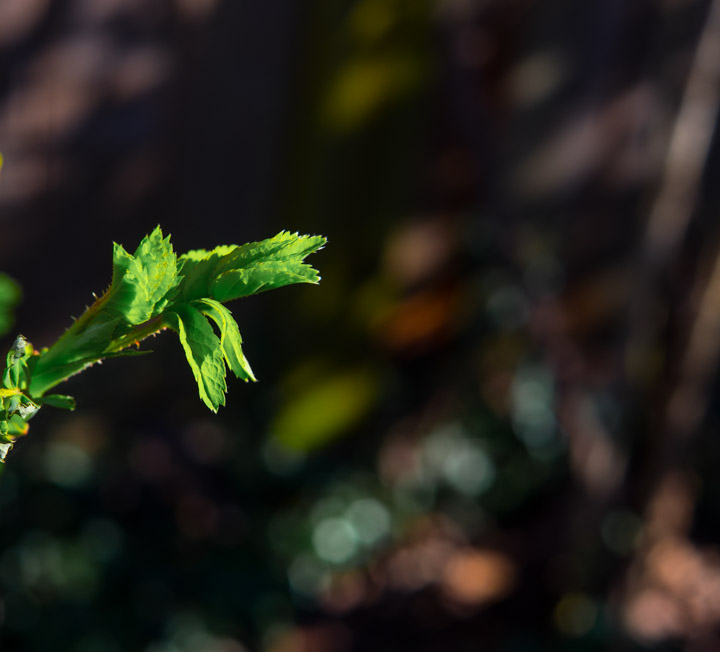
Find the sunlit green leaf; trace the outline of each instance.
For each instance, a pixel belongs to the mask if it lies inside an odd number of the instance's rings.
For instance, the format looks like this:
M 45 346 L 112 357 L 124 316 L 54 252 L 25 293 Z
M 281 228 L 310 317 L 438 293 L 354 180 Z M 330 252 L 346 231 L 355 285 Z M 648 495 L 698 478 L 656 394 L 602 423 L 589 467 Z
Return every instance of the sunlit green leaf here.
M 220 331 L 220 340 L 225 360 L 228 366 L 236 377 L 246 381 L 251 380 L 256 381 L 251 368 L 242 351 L 242 340 L 238 326 L 228 309 L 216 301 L 209 299 L 203 299 L 193 303 L 200 311 L 216 323 Z
M 223 302 L 295 283 L 317 283 L 320 278 L 316 270 L 303 262 L 305 257 L 321 248 L 326 242 L 325 238 L 318 236 L 301 236 L 296 233 L 281 232 L 273 238 L 240 246 L 230 247 L 219 247 L 212 251 L 197 250 L 181 256 L 184 279 L 178 289 L 178 295 L 187 301 L 209 298 Z
M 105 357 L 102 353 L 110 346 L 115 329 L 121 321 L 120 317 L 105 319 L 98 317 L 98 319 L 90 322 L 84 330 L 76 331 L 69 330 L 58 342 L 54 347 L 42 353 L 36 363 L 32 375 L 30 390 L 32 394 L 38 396 L 61 380 L 69 377 L 83 370 L 93 363 Z
M 180 282 L 177 267 L 177 259 L 171 246 L 169 236 L 163 239 L 162 232 L 158 226 L 151 234 L 143 239 L 133 255 L 128 254 L 121 245 L 115 244 L 113 280 L 108 296 L 106 310 L 112 313 L 121 314 L 126 322 L 133 325 L 139 324 L 159 314 L 168 304 L 171 297 L 170 293 Z
M 216 412 L 220 406 L 225 404 L 225 392 L 227 388 L 225 380 L 225 366 L 221 344 L 207 320 L 197 309 L 187 305 L 175 306 L 174 311 L 166 315 L 167 322 L 178 334 L 189 364 L 198 385 L 200 397 L 210 409 Z
M 211 297 L 219 301 L 226 301 L 295 283 L 317 283 L 320 279 L 318 272 L 309 265 L 302 262 L 306 256 L 320 249 L 326 242 L 325 238 L 317 236 L 304 236 L 282 232 L 273 238 L 261 242 L 244 245 L 229 254 L 219 262 L 217 277 L 211 285 Z
M 183 277 L 178 288 L 178 298 L 183 301 L 190 301 L 210 297 L 210 284 L 214 279 L 219 261 L 237 248 L 237 245 L 222 245 L 210 251 L 200 249 L 190 251 L 180 256 L 181 272 Z
M 56 394 L 43 397 L 46 392 L 73 375 L 106 358 L 146 354 L 132 346 L 168 327 L 177 332 L 196 381 L 201 399 L 214 411 L 225 404 L 226 364 L 239 379 L 255 381 L 254 374 L 242 351 L 242 340 L 238 326 L 231 314 L 220 302 L 297 282 L 318 283 L 317 271 L 303 262 L 305 257 L 323 246 L 325 238 L 283 232 L 270 239 L 241 246 L 224 245 L 210 251 L 194 250 L 177 259 L 169 241 L 158 227 L 141 241 L 133 255 L 118 244 L 113 245 L 113 280 L 108 290 L 83 313 L 53 346 L 38 353 L 24 337 L 18 336 L 8 354 L 0 391 L 0 438 L 0 443 L 11 445 L 13 437 L 27 432 L 27 422 L 43 404 L 73 410 L 76 403 L 72 397 Z M 0 307 L 18 299 L 17 286 L 0 274 Z M 0 451 L 0 461 L 10 448 L 6 447 Z M 216 325 L 220 336 L 216 334 L 211 321 Z

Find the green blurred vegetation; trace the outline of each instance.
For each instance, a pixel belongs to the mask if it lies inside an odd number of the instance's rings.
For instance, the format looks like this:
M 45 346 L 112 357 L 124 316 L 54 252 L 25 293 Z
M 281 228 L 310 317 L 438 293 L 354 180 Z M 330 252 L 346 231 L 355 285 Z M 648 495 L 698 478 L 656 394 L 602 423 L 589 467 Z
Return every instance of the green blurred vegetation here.
M 21 289 L 15 281 L 5 274 L 0 274 L 0 334 L 7 334 L 11 329 L 14 322 L 14 309 L 19 304 L 22 297 Z

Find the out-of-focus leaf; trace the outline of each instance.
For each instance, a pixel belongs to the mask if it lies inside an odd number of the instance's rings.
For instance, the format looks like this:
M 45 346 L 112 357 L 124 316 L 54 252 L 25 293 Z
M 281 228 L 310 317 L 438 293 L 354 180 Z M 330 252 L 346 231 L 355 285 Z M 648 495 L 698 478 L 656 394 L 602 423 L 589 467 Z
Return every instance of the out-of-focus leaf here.
M 368 369 L 361 368 L 326 377 L 291 398 L 279 411 L 271 427 L 273 436 L 287 446 L 302 450 L 310 450 L 324 445 L 342 435 L 361 420 L 368 412 L 377 398 L 379 387 L 379 380 L 376 373 Z
M 13 310 L 20 300 L 22 295 L 20 288 L 16 282 L 8 276 L 4 274 L 0 274 L 0 335 L 7 333 L 10 329 L 14 321 Z
M 324 111 L 328 124 L 341 131 L 353 131 L 387 105 L 417 90 L 422 84 L 425 72 L 423 63 L 413 56 L 405 54 L 358 59 L 350 62 L 339 71 L 336 78 L 329 88 L 325 102 Z

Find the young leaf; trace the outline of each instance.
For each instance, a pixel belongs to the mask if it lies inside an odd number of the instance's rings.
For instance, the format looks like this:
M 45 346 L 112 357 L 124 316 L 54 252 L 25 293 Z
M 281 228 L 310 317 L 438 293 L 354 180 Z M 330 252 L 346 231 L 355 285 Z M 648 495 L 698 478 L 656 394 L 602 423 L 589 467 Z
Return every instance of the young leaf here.
M 316 270 L 303 262 L 304 258 L 323 247 L 327 239 L 319 236 L 301 236 L 296 233 L 282 232 L 272 238 L 235 247 L 220 247 L 210 252 L 200 250 L 181 256 L 183 278 L 177 293 L 187 301 L 209 298 L 222 302 L 295 283 L 317 283 L 320 278 Z
M 57 394 L 45 396 L 40 399 L 36 399 L 36 403 L 40 405 L 50 405 L 50 406 L 63 409 L 74 410 L 76 406 L 76 403 L 74 398 L 70 396 Z
M 222 347 L 220 341 L 205 317 L 196 308 L 182 304 L 174 307 L 165 317 L 169 326 L 178 333 L 182 345 L 185 351 L 188 362 L 198 385 L 200 397 L 203 401 L 213 412 L 217 412 L 218 407 L 225 404 L 225 392 L 227 388 L 225 380 L 225 366 Z
M 236 245 L 221 245 L 210 251 L 199 249 L 190 251 L 180 256 L 179 260 L 183 277 L 178 289 L 178 299 L 187 302 L 210 297 L 209 288 L 216 275 L 216 269 L 220 260 L 238 248 Z
M 199 389 L 200 398 L 215 412 L 225 403 L 226 365 L 240 380 L 256 380 L 242 349 L 242 339 L 237 325 L 230 312 L 220 302 L 299 282 L 318 283 L 318 272 L 303 262 L 305 257 L 324 246 L 325 238 L 281 232 L 273 238 L 241 246 L 220 246 L 210 251 L 194 250 L 178 258 L 159 227 L 141 241 L 133 255 L 118 244 L 113 245 L 113 280 L 108 290 L 81 315 L 53 346 L 38 353 L 26 339 L 19 335 L 8 354 L 5 370 L 0 378 L 0 462 L 4 458 L 16 437 L 28 432 L 27 422 L 43 404 L 73 410 L 75 403 L 71 397 L 56 394 L 44 397 L 45 392 L 94 363 L 110 357 L 147 354 L 130 347 L 168 327 L 177 332 Z M 0 277 L 0 309 L 3 297 L 2 275 Z M 211 321 L 217 326 L 220 336 L 216 335 Z
M 238 326 L 228 309 L 218 302 L 210 299 L 200 299 L 192 304 L 205 315 L 216 323 L 220 331 L 220 340 L 225 360 L 228 366 L 238 379 L 257 381 L 249 364 L 242 351 L 242 340 Z
M 181 280 L 177 268 L 177 258 L 171 246 L 169 236 L 163 240 L 161 228 L 157 227 L 151 234 L 143 239 L 132 256 L 120 245 L 114 244 L 114 261 L 113 280 L 104 309 L 110 313 L 121 316 L 126 323 L 133 325 L 140 324 L 161 313 L 168 305 L 173 290 Z
M 318 283 L 320 279 L 318 272 L 309 265 L 302 262 L 306 256 L 320 249 L 326 242 L 325 238 L 317 236 L 300 236 L 296 233 L 282 232 L 273 238 L 257 243 L 253 243 L 241 246 L 220 261 L 217 278 L 211 285 L 211 297 L 222 302 L 295 283 Z

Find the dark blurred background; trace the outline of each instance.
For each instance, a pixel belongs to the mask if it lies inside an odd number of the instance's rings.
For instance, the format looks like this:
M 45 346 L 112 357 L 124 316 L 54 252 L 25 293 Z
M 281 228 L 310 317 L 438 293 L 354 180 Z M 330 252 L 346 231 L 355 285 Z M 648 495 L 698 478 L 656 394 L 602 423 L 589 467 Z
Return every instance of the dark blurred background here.
M 111 361 L 71 380 L 62 389 L 79 397 L 74 414 L 44 409 L 11 454 L 0 479 L 0 651 L 5 652 L 296 652 L 720 650 L 720 410 L 718 376 L 720 344 L 720 193 L 715 125 L 720 94 L 720 0 L 321 0 L 261 2 L 225 0 L 0 0 L 0 268 L 22 283 L 24 297 L 2 348 L 20 331 L 38 347 L 49 345 L 110 281 L 112 240 L 130 249 L 159 223 L 180 250 L 262 239 L 283 229 L 328 235 L 329 246 L 311 260 L 324 276 L 320 286 L 294 286 L 232 304 L 259 384 L 230 383 L 228 406 L 215 416 L 203 406 L 176 337 L 151 339 L 152 356 Z

